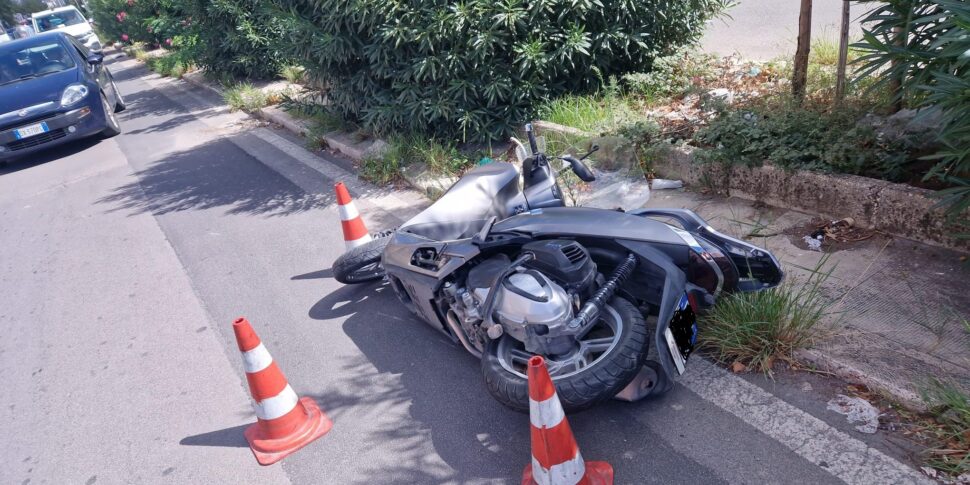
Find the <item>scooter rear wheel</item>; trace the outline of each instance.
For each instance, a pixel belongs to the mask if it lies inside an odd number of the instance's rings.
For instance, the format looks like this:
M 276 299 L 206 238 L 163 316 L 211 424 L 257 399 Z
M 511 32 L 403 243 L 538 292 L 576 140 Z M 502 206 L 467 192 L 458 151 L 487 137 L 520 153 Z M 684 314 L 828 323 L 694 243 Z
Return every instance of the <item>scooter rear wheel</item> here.
M 604 325 L 614 330 L 613 339 L 606 352 L 591 360 L 588 365 L 577 366 L 571 369 L 558 366 L 562 361 L 555 356 L 547 356 L 547 363 L 561 403 L 567 412 L 586 409 L 598 403 L 612 398 L 625 387 L 637 374 L 647 354 L 649 338 L 647 326 L 639 310 L 627 300 L 615 296 L 601 314 L 601 322 L 597 325 Z M 482 370 L 489 393 L 501 403 L 515 410 L 525 412 L 529 411 L 528 383 L 522 366 L 509 366 L 508 345 L 515 345 L 516 363 L 531 356 L 511 337 L 506 335 L 499 339 L 491 341 L 482 356 Z M 614 319 L 611 323 L 604 319 Z
M 381 263 L 382 254 L 390 239 L 389 237 L 382 237 L 371 241 L 348 251 L 337 259 L 333 264 L 332 271 L 335 279 L 339 282 L 345 284 L 357 284 L 380 280 L 385 277 L 385 271 Z

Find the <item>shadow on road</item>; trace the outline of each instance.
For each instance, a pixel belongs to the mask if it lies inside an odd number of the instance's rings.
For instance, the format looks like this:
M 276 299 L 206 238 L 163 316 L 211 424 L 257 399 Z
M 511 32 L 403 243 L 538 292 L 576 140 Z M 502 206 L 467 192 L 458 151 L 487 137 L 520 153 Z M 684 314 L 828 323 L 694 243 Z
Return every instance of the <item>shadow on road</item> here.
M 109 211 L 128 210 L 136 214 L 146 212 L 158 215 L 179 211 L 225 208 L 227 214 L 243 214 L 273 216 L 288 215 L 326 206 L 334 202 L 331 194 L 309 194 L 260 163 L 241 150 L 227 138 L 222 138 L 185 150 L 171 153 L 132 174 L 139 179 L 116 188 L 108 195 L 99 199 L 99 203 L 114 205 Z
M 151 72 L 144 64 L 137 64 L 130 66 L 126 70 L 114 65 L 122 62 L 135 59 L 117 51 L 116 53 L 107 55 L 105 62 L 112 74 L 113 79 L 117 82 L 125 81 L 145 75 Z
M 314 305 L 309 312 L 311 319 L 326 320 L 347 317 L 342 328 L 364 355 L 359 358 L 345 360 L 341 374 L 359 376 L 329 387 L 338 390 L 312 395 L 339 424 L 341 415 L 351 413 L 359 420 L 362 413 L 377 412 L 368 429 L 360 429 L 366 448 L 379 447 L 385 455 L 394 457 L 394 466 L 383 463 L 360 472 L 386 483 L 439 483 L 443 474 L 461 482 L 475 478 L 506 478 L 503 469 L 521 467 L 528 458 L 528 419 L 525 415 L 508 411 L 489 397 L 482 385 L 477 360 L 417 319 L 390 314 L 385 310 L 398 305 L 391 288 L 383 284 L 342 286 Z M 426 452 L 429 435 L 436 454 Z M 437 457 L 441 458 L 453 471 L 444 468 Z M 404 408 L 407 416 L 394 416 Z M 399 374 L 401 386 L 393 382 Z
M 16 159 L 0 166 L 0 176 L 11 173 L 13 173 L 77 154 L 94 146 L 103 140 L 98 136 L 91 137 L 71 142 L 63 145 L 57 146 Z
M 145 90 L 125 95 L 127 109 L 122 115 L 122 120 L 135 119 L 152 119 L 160 118 L 164 121 L 155 124 L 140 128 L 125 130 L 125 134 L 132 135 L 166 132 L 177 128 L 197 119 L 210 117 L 227 112 L 228 108 L 224 106 L 216 106 L 195 110 L 190 113 L 177 104 L 172 102 L 156 90 Z
M 301 280 L 324 279 L 333 277 L 332 269 L 328 268 L 328 269 L 321 270 L 303 274 L 294 276 L 289 279 L 294 281 Z
M 238 426 L 222 429 L 187 437 L 180 440 L 179 444 L 185 446 L 225 447 L 238 447 L 243 448 L 249 446 L 244 436 L 244 430 L 252 424 L 246 424 Z

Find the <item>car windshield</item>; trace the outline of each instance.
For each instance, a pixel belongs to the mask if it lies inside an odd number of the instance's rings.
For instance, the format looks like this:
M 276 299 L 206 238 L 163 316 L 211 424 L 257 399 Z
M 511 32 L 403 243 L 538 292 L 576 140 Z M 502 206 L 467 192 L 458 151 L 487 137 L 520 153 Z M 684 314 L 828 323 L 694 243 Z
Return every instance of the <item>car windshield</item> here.
M 75 67 L 75 62 L 62 45 L 55 40 L 27 46 L 19 43 L 15 44 L 0 44 L 0 85 L 20 81 L 70 69 Z
M 39 32 L 43 32 L 52 30 L 67 26 L 85 23 L 85 19 L 81 16 L 77 10 L 64 10 L 66 11 L 57 12 L 39 17 L 36 17 L 36 20 Z

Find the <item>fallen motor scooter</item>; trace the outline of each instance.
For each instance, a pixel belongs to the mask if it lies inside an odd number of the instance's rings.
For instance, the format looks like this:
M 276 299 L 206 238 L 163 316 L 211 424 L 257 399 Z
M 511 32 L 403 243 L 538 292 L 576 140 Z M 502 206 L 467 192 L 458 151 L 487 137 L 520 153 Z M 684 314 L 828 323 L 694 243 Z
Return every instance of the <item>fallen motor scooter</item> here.
M 525 367 L 531 355 L 543 355 L 566 410 L 584 409 L 609 398 L 633 400 L 671 389 L 675 377 L 682 373 L 698 338 L 697 313 L 713 305 L 718 295 L 736 291 L 757 291 L 778 285 L 784 277 L 779 263 L 769 251 L 719 233 L 692 211 L 680 209 L 642 209 L 627 211 L 565 206 L 551 159 L 539 150 L 530 124 L 526 126 L 532 153 L 523 163 L 521 176 L 512 164 L 497 161 L 471 170 L 431 206 L 388 235 L 351 250 L 333 264 L 334 277 L 342 283 L 360 283 L 386 278 L 401 302 L 415 314 L 480 358 L 487 390 L 503 404 L 524 412 L 529 406 Z M 559 156 L 583 182 L 594 181 L 594 173 L 582 162 L 585 157 Z

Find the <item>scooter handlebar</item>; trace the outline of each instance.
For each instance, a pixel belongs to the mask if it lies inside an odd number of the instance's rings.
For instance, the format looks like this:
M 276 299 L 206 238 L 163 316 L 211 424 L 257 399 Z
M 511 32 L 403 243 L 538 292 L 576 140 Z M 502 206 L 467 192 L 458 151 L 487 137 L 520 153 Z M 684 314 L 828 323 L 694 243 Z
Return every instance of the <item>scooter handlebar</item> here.
M 525 126 L 525 130 L 527 134 L 532 154 L 533 155 L 538 154 L 538 148 L 536 139 L 534 133 L 533 127 L 531 123 L 527 123 Z

